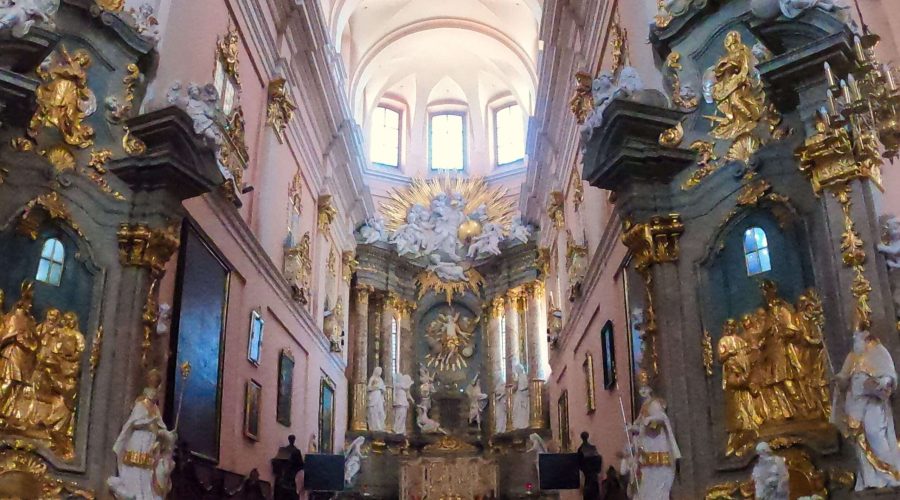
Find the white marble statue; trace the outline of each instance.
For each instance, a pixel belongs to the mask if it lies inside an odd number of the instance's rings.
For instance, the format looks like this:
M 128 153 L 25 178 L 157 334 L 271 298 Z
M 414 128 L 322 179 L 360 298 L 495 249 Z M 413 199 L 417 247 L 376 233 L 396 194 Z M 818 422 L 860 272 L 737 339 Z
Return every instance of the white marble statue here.
M 513 396 L 512 419 L 512 423 L 513 429 L 521 429 L 528 428 L 529 424 L 530 410 L 529 385 L 529 381 L 527 373 L 522 365 L 517 365 L 515 369 L 516 371 L 516 388 Z
M 20 37 L 27 35 L 31 28 L 39 21 L 53 25 L 51 17 L 56 13 L 59 7 L 59 0 L 0 0 L 0 31 L 11 30 L 13 36 Z
M 837 8 L 841 8 L 836 4 L 836 0 L 779 0 L 780 8 L 782 13 L 785 17 L 793 19 L 799 16 L 804 12 L 813 8 L 819 8 L 826 11 L 833 11 Z
M 167 103 L 183 108 L 192 120 L 195 134 L 204 138 L 210 145 L 217 146 L 221 145 L 224 140 L 221 132 L 216 122 L 221 112 L 218 107 L 218 94 L 213 84 L 208 84 L 202 87 L 195 83 L 190 83 L 184 95 L 182 95 L 182 84 L 176 80 L 167 93 Z
M 373 217 L 367 219 L 364 224 L 360 227 L 359 232 L 363 243 L 370 245 L 385 239 L 385 232 L 384 219 Z
M 422 432 L 428 434 L 433 434 L 437 433 L 446 435 L 450 434 L 440 426 L 438 422 L 430 418 L 426 409 L 421 405 L 417 405 L 417 424 Z
M 409 210 L 407 214 L 406 223 L 400 226 L 393 234 L 390 241 L 394 246 L 400 256 L 410 255 L 415 258 L 420 256 L 423 249 L 426 231 L 430 228 L 429 224 L 430 214 L 424 206 L 415 203 Z
M 900 486 L 900 446 L 897 441 L 891 407 L 891 398 L 897 386 L 897 372 L 891 355 L 878 339 L 869 332 L 857 330 L 853 336 L 853 349 L 848 355 L 841 370 L 835 377 L 837 382 L 832 419 L 854 446 L 858 462 L 858 471 L 856 475 L 856 490 Z
M 408 411 L 411 404 L 416 404 L 410 393 L 413 381 L 411 376 L 403 374 L 398 374 L 397 379 L 394 383 L 393 396 L 393 432 L 396 434 L 405 434 Z
M 546 444 L 539 434 L 533 433 L 529 435 L 530 446 L 525 452 L 530 452 L 534 451 L 538 454 L 548 453 Z
M 163 303 L 158 306 L 156 329 L 156 333 L 159 335 L 164 335 L 169 332 L 172 318 L 172 307 L 167 303 Z
M 673 429 L 666 412 L 666 402 L 660 398 L 654 397 L 650 388 L 645 386 L 640 389 L 640 394 L 645 400 L 633 425 L 636 434 L 634 447 L 642 452 L 642 456 L 653 456 L 651 463 L 640 463 L 637 473 L 639 480 L 635 500 L 657 500 L 669 498 L 676 471 L 676 462 L 682 457 L 675 438 Z
M 468 218 L 475 221 L 483 223 L 488 220 L 487 205 L 485 204 L 481 204 L 474 210 L 469 214 Z
M 466 281 L 468 279 L 462 266 L 457 263 L 443 261 L 440 254 L 433 253 L 429 256 L 430 262 L 427 268 L 430 271 L 434 272 L 441 280 L 450 282 L 459 281 Z
M 119 499 L 136 500 L 163 500 L 171 489 L 170 475 L 174 467 L 173 457 L 176 433 L 167 429 L 161 415 L 157 400 L 162 379 L 158 370 L 154 369 L 147 373 L 146 387 L 136 401 L 130 414 L 113 446 L 113 450 L 117 459 L 117 476 L 108 477 L 107 483 L 114 496 Z
M 495 434 L 505 433 L 507 430 L 508 406 L 508 398 L 507 389 L 504 380 L 498 380 L 494 389 L 494 419 L 495 417 L 494 428 Z
M 884 255 L 887 266 L 891 269 L 900 269 L 900 218 L 892 215 L 885 223 L 885 230 L 889 239 L 889 243 L 881 243 L 877 245 L 878 250 Z
M 585 142 L 589 140 L 594 130 L 602 125 L 603 114 L 614 98 L 629 98 L 645 87 L 636 69 L 629 66 L 622 68 L 617 80 L 609 70 L 601 72 L 592 84 L 592 93 L 594 108 L 581 127 L 582 140 Z
M 752 476 L 755 488 L 755 500 L 789 500 L 789 474 L 785 459 L 773 453 L 768 443 L 760 442 L 756 447 L 758 458 L 752 472 Z
M 419 385 L 420 405 L 426 409 L 426 411 L 431 410 L 431 398 L 435 390 L 435 374 L 430 373 L 424 366 L 420 366 L 419 373 L 420 384 Z
M 385 406 L 385 391 L 386 387 L 382 375 L 382 367 L 376 367 L 368 381 L 367 388 L 367 418 L 368 430 L 374 432 L 385 432 L 386 411 Z
M 462 245 L 458 237 L 458 228 L 467 218 L 463 212 L 464 202 L 458 192 L 448 196 L 444 193 L 439 193 L 431 202 L 431 217 L 430 222 L 433 226 L 432 232 L 426 235 L 424 245 L 426 254 L 440 253 L 441 261 L 445 259 L 454 262 L 460 262 L 459 250 Z
M 482 391 L 477 375 L 465 390 L 469 405 L 468 421 L 471 425 L 473 422 L 480 431 L 481 428 L 481 416 L 488 403 L 488 396 Z
M 503 233 L 502 228 L 499 224 L 487 222 L 483 226 L 482 233 L 474 238 L 468 249 L 467 257 L 471 259 L 488 255 L 501 255 L 499 245 L 503 239 Z
M 141 37 L 152 44 L 156 44 L 160 40 L 159 22 L 155 14 L 154 7 L 148 3 L 143 3 L 138 9 L 130 8 L 127 12 L 131 18 L 130 24 Z
M 617 83 L 617 88 L 614 97 L 619 97 L 628 98 L 633 97 L 635 93 L 644 89 L 644 84 L 636 68 L 629 66 L 624 66 L 621 71 Z
M 361 468 L 361 462 L 363 457 L 361 448 L 365 441 L 365 437 L 359 436 L 352 442 L 344 453 L 345 460 L 344 469 L 344 481 L 346 486 L 352 486 L 354 480 Z
M 516 217 L 511 224 L 508 239 L 512 241 L 516 241 L 522 244 L 526 244 L 530 238 L 532 230 L 530 226 L 523 223 L 521 217 Z

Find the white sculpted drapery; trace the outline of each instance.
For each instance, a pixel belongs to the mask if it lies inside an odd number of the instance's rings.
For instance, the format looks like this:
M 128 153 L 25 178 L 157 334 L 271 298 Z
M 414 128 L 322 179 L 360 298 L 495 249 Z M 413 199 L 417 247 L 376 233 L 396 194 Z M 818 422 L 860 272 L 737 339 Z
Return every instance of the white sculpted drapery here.
M 760 500 L 789 500 L 789 472 L 784 458 L 774 454 L 768 443 L 760 442 L 756 448 L 758 455 L 757 463 L 753 469 L 752 476 L 755 488 L 755 499 Z
M 381 375 L 382 371 L 382 367 L 376 367 L 368 381 L 367 390 L 368 394 L 367 403 L 367 422 L 369 431 L 378 432 L 385 432 L 386 411 L 385 406 L 385 391 L 386 387 Z
M 530 410 L 529 387 L 529 380 L 524 368 L 522 365 L 517 365 L 516 369 L 517 375 L 516 382 L 516 390 L 513 397 L 513 416 L 512 421 L 513 425 L 513 429 L 521 429 L 528 428 L 529 424 Z
M 344 477 L 345 485 L 350 486 L 352 485 L 354 480 L 361 468 L 362 453 L 361 448 L 365 441 L 364 436 L 359 436 L 353 441 L 345 452 Z
M 647 387 L 642 387 L 640 393 L 646 399 L 634 424 L 634 429 L 637 433 L 635 447 L 638 451 L 638 490 L 635 500 L 653 500 L 668 499 L 675 476 L 676 462 L 682 457 L 670 422 L 666 412 L 666 404 L 661 398 L 653 397 L 651 390 Z
M 465 390 L 469 403 L 469 416 L 468 414 L 469 423 L 475 423 L 479 430 L 481 429 L 481 415 L 487 404 L 488 396 L 482 392 L 477 375 L 470 385 Z
M 393 401 L 394 418 L 393 425 L 393 432 L 397 434 L 406 434 L 406 427 L 407 417 L 410 403 L 415 403 L 410 394 L 410 389 L 413 383 L 412 379 L 409 375 L 399 374 L 394 384 Z
M 833 419 L 854 445 L 858 461 L 856 490 L 900 486 L 900 447 L 897 442 L 890 401 L 897 384 L 897 373 L 891 356 L 885 347 L 867 331 L 855 331 L 853 349 L 848 355 L 840 372 L 836 375 L 838 386 L 835 396 Z
M 110 477 L 107 482 L 114 496 L 119 499 L 138 500 L 163 500 L 171 488 L 170 476 L 174 466 L 173 454 L 176 434 L 167 430 L 156 401 L 161 378 L 157 370 L 152 370 L 147 375 L 148 383 L 142 394 L 136 401 L 131 413 L 113 446 L 113 450 L 117 458 L 117 476 Z
M 494 415 L 495 420 L 494 429 L 497 434 L 506 432 L 507 430 L 508 406 L 507 408 L 508 398 L 505 381 L 503 380 L 498 380 L 494 390 L 494 402 L 495 406 Z

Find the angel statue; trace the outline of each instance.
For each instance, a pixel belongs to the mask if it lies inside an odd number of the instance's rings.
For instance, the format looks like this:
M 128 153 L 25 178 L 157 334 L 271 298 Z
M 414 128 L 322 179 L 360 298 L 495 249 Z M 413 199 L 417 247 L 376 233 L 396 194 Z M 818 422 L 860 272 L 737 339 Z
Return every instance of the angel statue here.
M 516 241 L 522 244 L 526 244 L 531 236 L 531 227 L 523 223 L 521 217 L 516 217 L 511 224 L 508 239 L 514 241 Z
M 896 269 L 900 268 L 900 219 L 896 216 L 891 216 L 885 223 L 884 227 L 888 242 L 886 243 L 881 243 L 877 245 L 878 250 L 884 255 L 887 266 L 891 269 Z
M 370 245 L 385 239 L 385 228 L 383 219 L 375 217 L 371 217 L 366 220 L 364 224 L 360 227 L 359 232 L 360 235 L 364 244 Z
M 408 254 L 418 258 L 422 249 L 426 231 L 430 227 L 428 222 L 430 215 L 425 207 L 418 204 L 411 206 L 407 214 L 406 223 L 400 226 L 394 233 L 390 241 L 395 247 L 399 256 L 403 256 Z
M 488 403 L 488 396 L 482 392 L 477 374 L 465 391 L 469 401 L 469 411 L 468 420 L 469 424 L 474 423 L 479 430 L 481 429 L 481 416 Z
M 500 255 L 500 250 L 499 245 L 503 238 L 503 233 L 502 228 L 499 224 L 487 222 L 483 225 L 483 229 L 481 234 L 475 237 L 467 252 L 467 257 L 471 259 L 488 255 Z
M 450 313 L 446 314 L 440 313 L 435 320 L 430 323 L 426 330 L 426 342 L 428 343 L 430 352 L 426 355 L 427 366 L 434 366 L 441 370 L 457 370 L 467 365 L 466 358 L 471 357 L 473 350 L 472 342 L 474 335 L 474 330 L 477 325 L 477 318 L 473 319 L 465 318 L 460 319 L 460 313 Z
M 182 82 L 176 81 L 170 88 L 166 95 L 167 103 L 183 108 L 192 120 L 195 134 L 203 137 L 210 146 L 220 146 L 224 141 L 223 135 L 217 124 L 217 120 L 221 112 L 218 107 L 218 93 L 213 84 L 208 84 L 202 87 L 193 82 L 188 85 L 186 93 L 182 96 Z
M 426 411 L 431 409 L 431 397 L 435 390 L 435 376 L 427 370 L 424 366 L 420 366 L 419 375 L 420 383 L 419 387 L 420 401 L 420 405 L 424 407 Z
M 361 448 L 365 441 L 365 436 L 359 436 L 352 442 L 344 453 L 345 460 L 344 467 L 344 481 L 346 486 L 351 486 L 355 478 L 361 469 L 361 461 L 363 457 Z
M 38 21 L 53 25 L 53 20 L 49 17 L 56 13 L 59 7 L 59 0 L 0 0 L 0 32 L 10 29 L 13 36 L 19 38 L 25 36 Z

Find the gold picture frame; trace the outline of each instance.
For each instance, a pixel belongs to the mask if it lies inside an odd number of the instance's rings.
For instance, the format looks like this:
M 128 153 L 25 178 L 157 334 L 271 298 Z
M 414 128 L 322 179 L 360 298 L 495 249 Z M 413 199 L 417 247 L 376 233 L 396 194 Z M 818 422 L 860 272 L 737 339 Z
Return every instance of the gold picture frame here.
M 589 352 L 585 354 L 585 359 L 583 363 L 583 368 L 585 380 L 586 396 L 586 410 L 588 414 L 594 413 L 596 409 L 595 373 L 592 353 Z
M 248 379 L 246 383 L 245 393 L 244 416 L 244 435 L 248 438 L 254 441 L 259 441 L 260 425 L 261 384 L 252 379 Z
M 568 392 L 569 391 L 564 390 L 561 394 L 558 400 L 557 409 L 558 423 L 560 444 L 563 452 L 569 451 L 571 448 L 571 438 L 569 426 Z

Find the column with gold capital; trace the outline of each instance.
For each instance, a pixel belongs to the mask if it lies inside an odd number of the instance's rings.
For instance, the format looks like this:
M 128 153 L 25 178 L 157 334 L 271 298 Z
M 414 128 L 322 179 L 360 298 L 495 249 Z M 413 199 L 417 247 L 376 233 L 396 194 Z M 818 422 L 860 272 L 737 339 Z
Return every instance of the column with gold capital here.
M 352 321 L 352 327 L 354 338 L 353 343 L 354 347 L 352 367 L 353 377 L 353 391 L 351 421 L 351 431 L 367 431 L 367 399 L 366 384 L 368 373 L 367 353 L 368 349 L 368 315 L 369 297 L 373 289 L 370 285 L 357 285 L 354 290 L 355 294 L 355 304 Z
M 385 396 L 385 406 L 386 422 L 393 422 L 393 387 L 395 374 L 394 359 L 395 347 L 394 342 L 399 342 L 399 322 L 396 315 L 399 297 L 391 291 L 384 295 L 384 300 L 380 301 L 382 305 L 381 322 L 381 339 L 380 343 L 381 351 L 380 356 L 383 372 L 383 376 L 386 387 Z M 394 335 L 395 328 L 398 335 Z
M 543 397 L 545 383 L 544 378 L 544 372 L 546 337 L 546 315 L 544 311 L 544 284 L 540 280 L 525 285 L 525 302 L 527 351 L 530 382 L 529 392 L 530 402 L 530 410 L 529 427 L 533 429 L 543 429 L 546 425 Z
M 520 335 L 522 335 L 520 328 L 520 313 L 524 310 L 522 299 L 523 293 L 521 288 L 515 288 L 508 291 L 505 303 L 505 323 L 506 349 L 505 358 L 506 366 L 507 384 L 512 386 L 515 382 L 515 369 L 517 365 L 521 364 L 523 360 L 520 348 Z

